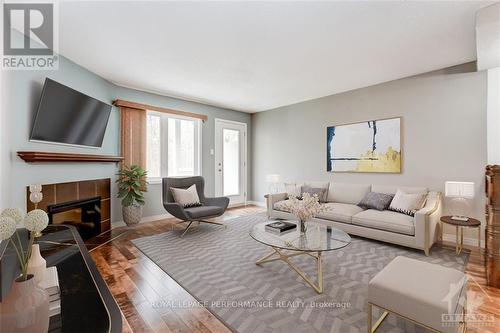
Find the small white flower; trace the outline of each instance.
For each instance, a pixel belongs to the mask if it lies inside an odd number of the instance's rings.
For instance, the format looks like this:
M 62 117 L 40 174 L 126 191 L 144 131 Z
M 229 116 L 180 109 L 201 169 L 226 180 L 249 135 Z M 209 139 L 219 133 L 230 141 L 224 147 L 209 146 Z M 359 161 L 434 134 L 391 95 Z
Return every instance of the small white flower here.
M 27 215 L 24 221 L 24 224 L 26 228 L 30 231 L 36 232 L 40 232 L 46 228 L 48 224 L 49 220 L 48 216 L 46 212 L 40 209 L 36 209 L 31 211 L 27 214 Z
M 327 209 L 325 205 L 320 205 L 318 197 L 316 194 L 312 196 L 308 193 L 303 193 L 302 200 L 293 197 L 285 203 L 285 207 L 301 221 L 306 221 L 312 218 Z
M 10 217 L 6 216 L 1 216 L 0 219 L 0 240 L 4 240 L 8 239 L 15 233 L 16 229 L 16 221 Z
M 5 208 L 0 215 L 2 217 L 9 217 L 12 219 L 18 224 L 22 222 L 24 218 L 24 213 L 18 208 Z

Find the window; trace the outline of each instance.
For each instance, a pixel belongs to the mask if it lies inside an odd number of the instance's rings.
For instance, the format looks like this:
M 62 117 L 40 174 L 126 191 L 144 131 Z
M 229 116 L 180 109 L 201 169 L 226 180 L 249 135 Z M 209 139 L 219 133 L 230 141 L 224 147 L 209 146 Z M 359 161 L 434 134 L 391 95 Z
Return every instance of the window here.
M 191 176 L 200 174 L 201 148 L 201 120 L 170 115 L 164 113 L 148 112 L 147 119 L 147 162 L 148 178 L 153 181 L 168 176 Z

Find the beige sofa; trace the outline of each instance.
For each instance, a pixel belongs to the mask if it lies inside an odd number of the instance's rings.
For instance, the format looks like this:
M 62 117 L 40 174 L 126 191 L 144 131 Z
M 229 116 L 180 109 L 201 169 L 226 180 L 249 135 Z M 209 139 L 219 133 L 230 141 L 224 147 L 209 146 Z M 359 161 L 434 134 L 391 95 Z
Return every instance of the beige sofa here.
M 429 192 L 427 188 L 421 187 L 408 187 L 381 185 L 335 183 L 322 182 L 302 182 L 304 186 L 328 188 L 327 202 L 323 205 L 327 205 L 329 209 L 313 219 L 313 221 L 336 227 L 350 234 L 378 240 L 422 250 L 428 255 L 431 248 L 439 234 L 438 230 L 442 207 L 441 194 L 437 192 Z M 414 217 L 388 210 L 380 211 L 371 209 L 365 210 L 357 205 L 369 191 L 381 193 L 394 194 L 399 188 L 407 193 L 427 193 L 427 199 L 424 207 L 416 212 Z M 287 193 L 269 194 L 267 203 L 268 215 L 271 218 L 293 219 L 293 215 L 285 210 L 283 203 L 287 198 Z

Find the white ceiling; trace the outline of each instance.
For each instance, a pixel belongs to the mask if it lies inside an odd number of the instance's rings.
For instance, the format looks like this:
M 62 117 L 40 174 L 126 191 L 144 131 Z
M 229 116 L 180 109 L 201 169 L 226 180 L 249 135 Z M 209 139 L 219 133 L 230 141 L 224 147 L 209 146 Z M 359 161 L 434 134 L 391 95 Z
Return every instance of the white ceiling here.
M 442 68 L 475 60 L 474 18 L 476 10 L 487 5 L 491 2 L 286 2 L 64 2 L 60 4 L 60 53 L 82 66 L 119 85 L 247 112 L 257 112 Z

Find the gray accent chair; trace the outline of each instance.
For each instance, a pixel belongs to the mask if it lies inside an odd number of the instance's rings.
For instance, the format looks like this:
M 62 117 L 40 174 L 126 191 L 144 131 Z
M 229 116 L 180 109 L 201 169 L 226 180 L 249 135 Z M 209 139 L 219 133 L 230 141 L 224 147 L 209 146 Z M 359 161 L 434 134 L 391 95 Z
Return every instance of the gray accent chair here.
M 181 236 L 184 236 L 194 222 L 223 225 L 223 223 L 205 220 L 223 215 L 229 204 L 229 198 L 225 197 L 209 198 L 205 197 L 204 192 L 204 178 L 200 176 L 178 178 L 174 177 L 162 178 L 162 191 L 163 205 L 167 212 L 182 221 L 178 223 L 188 222 L 188 224 Z M 179 188 L 186 189 L 193 185 L 195 183 L 198 194 L 202 206 L 196 207 L 185 208 L 181 205 L 175 202 L 170 188 Z

